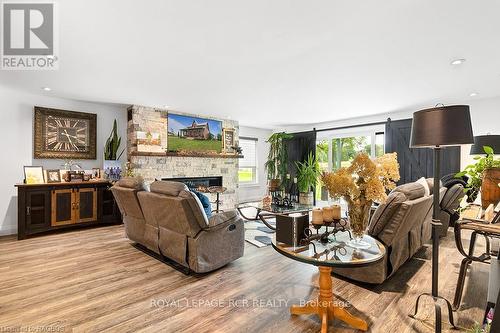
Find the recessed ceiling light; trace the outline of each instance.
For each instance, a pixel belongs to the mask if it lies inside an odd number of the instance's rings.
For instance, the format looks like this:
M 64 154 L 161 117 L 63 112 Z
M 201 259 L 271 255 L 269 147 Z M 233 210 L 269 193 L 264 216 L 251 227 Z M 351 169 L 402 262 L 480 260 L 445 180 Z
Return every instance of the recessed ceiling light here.
M 451 65 L 460 65 L 462 64 L 467 60 L 462 58 L 460 59 L 455 59 L 451 61 Z
M 472 92 L 471 94 L 470 92 L 470 97 L 474 97 L 479 95 L 478 94 L 477 92 Z
M 49 87 L 44 87 L 42 88 L 44 91 L 48 91 L 46 92 L 53 90 Z

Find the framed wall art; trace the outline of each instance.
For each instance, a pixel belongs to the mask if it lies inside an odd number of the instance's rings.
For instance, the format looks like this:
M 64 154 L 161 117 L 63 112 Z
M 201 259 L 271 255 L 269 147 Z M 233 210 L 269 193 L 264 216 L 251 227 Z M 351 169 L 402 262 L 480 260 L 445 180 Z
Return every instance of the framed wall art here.
M 209 151 L 219 153 L 221 152 L 223 147 L 222 138 L 222 122 L 217 120 L 196 117 L 187 115 L 168 113 L 168 118 L 167 123 L 168 129 L 167 146 L 169 151 L 191 151 L 205 152 Z
M 46 179 L 47 183 L 57 183 L 61 182 L 61 178 L 60 171 L 59 169 L 52 169 L 50 170 L 46 170 Z
M 35 106 L 34 111 L 34 158 L 43 159 L 96 159 L 96 130 L 97 118 L 96 114 L 54 109 Z
M 42 184 L 45 182 L 44 179 L 44 174 L 43 167 L 39 166 L 24 166 L 24 182 L 27 184 Z
M 235 138 L 235 130 L 231 128 L 224 128 L 223 131 L 223 146 L 224 152 L 228 152 L 230 153 L 234 152 Z

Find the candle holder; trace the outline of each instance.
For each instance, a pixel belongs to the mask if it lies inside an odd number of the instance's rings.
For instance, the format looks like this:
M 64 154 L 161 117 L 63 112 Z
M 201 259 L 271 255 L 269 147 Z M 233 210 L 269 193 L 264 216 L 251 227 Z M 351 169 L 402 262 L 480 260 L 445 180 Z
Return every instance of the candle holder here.
M 323 227 L 323 224 L 319 224 L 311 223 L 313 227 L 316 231 L 317 236 L 319 234 L 319 230 Z
M 329 243 L 334 241 L 329 238 L 332 234 L 334 239 L 338 232 L 349 232 L 349 237 L 352 241 L 352 235 L 350 231 L 347 227 L 348 224 L 347 219 L 341 219 L 335 219 L 332 221 L 324 221 L 322 225 L 312 223 L 313 228 L 317 231 L 315 235 L 309 228 L 305 230 L 305 243 L 310 244 L 314 240 L 318 240 L 324 244 Z M 325 231 L 320 234 L 319 231 L 325 225 Z M 333 228 L 330 231 L 329 228 Z

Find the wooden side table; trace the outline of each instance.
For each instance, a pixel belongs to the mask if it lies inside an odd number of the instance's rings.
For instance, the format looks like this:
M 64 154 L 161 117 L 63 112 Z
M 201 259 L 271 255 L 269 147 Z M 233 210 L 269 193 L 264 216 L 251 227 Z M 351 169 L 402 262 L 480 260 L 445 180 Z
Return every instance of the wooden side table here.
M 201 187 L 197 189 L 198 192 L 205 193 L 215 193 L 216 195 L 216 200 L 212 203 L 216 204 L 216 209 L 211 211 L 217 213 L 223 211 L 219 209 L 222 202 L 220 199 L 220 194 L 225 192 L 228 188 L 221 186 L 212 186 L 208 187 Z
M 454 229 L 455 238 L 455 242 L 458 250 L 464 257 L 461 264 L 453 305 L 453 309 L 456 310 L 460 307 L 463 291 L 467 269 L 472 262 L 490 263 L 491 255 L 489 237 L 493 237 L 500 238 L 500 224 L 491 224 L 466 220 L 456 221 Z M 478 234 L 485 238 L 486 246 L 485 252 L 478 256 L 474 255 L 475 245 Z M 462 230 L 470 230 L 472 231 L 470 243 L 468 250 L 466 252 L 462 243 Z M 498 259 L 500 259 L 500 250 L 498 254 Z

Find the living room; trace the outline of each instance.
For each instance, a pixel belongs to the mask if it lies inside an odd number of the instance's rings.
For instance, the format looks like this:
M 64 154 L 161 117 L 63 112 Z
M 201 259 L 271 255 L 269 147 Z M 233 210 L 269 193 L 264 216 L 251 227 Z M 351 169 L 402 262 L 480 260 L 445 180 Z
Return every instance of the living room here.
M 500 90 L 499 2 L 491 1 L 382 1 L 368 3 L 337 1 L 131 1 L 9 1 L 1 1 L 0 123 L 3 157 L 0 199 L 0 332 L 421 332 L 500 332 L 500 312 L 494 309 L 500 298 Z

